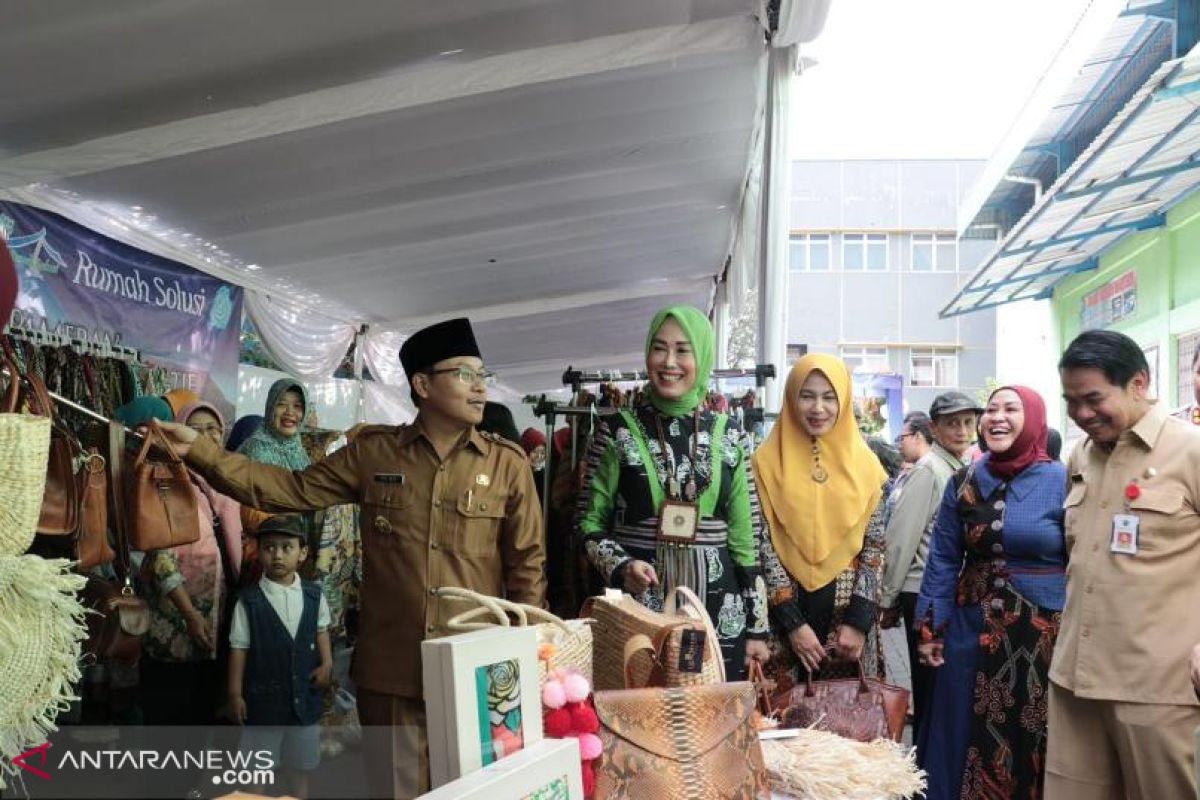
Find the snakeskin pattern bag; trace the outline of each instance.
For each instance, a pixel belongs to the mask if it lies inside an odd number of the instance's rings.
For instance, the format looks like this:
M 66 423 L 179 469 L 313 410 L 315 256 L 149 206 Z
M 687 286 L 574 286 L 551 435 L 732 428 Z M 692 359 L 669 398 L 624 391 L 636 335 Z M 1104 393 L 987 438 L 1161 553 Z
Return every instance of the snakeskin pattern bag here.
M 617 800 L 752 800 L 769 797 L 763 758 L 754 719 L 756 705 L 755 686 L 750 682 L 660 689 L 601 691 L 593 696 L 604 750 L 597 764 L 595 796 Z

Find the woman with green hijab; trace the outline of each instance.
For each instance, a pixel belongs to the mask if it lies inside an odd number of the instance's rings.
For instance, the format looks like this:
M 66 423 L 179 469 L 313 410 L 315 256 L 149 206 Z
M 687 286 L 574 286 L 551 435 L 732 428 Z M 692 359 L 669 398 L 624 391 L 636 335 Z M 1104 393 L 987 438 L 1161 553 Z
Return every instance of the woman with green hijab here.
M 295 471 L 304 469 L 309 466 L 310 460 L 300 437 L 308 407 L 307 396 L 302 385 L 293 379 L 283 378 L 273 383 L 269 390 L 262 425 L 238 448 L 238 452 L 256 461 L 286 468 Z
M 765 587 L 759 566 L 755 533 L 760 517 L 755 485 L 750 477 L 740 432 L 726 415 L 713 413 L 702 408 L 714 363 L 715 337 L 707 317 L 694 307 L 680 305 L 661 309 L 652 321 L 646 343 L 647 403 L 600 419 L 587 456 L 584 489 L 580 497 L 578 529 L 589 560 L 608 585 L 625 590 L 651 609 L 662 610 L 663 598 L 677 586 L 688 586 L 704 600 L 719 637 L 729 681 L 742 679 L 749 658 L 766 659 L 768 627 Z

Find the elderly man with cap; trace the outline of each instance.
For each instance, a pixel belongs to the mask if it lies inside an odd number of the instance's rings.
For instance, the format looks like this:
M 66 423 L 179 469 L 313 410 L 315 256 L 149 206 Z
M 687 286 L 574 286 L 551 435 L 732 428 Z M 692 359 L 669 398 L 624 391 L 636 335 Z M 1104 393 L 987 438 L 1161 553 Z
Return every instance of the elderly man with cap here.
M 930 407 L 929 415 L 935 441 L 932 450 L 940 461 L 948 468 L 951 474 L 971 462 L 971 449 L 976 439 L 978 422 L 983 410 L 978 403 L 960 391 L 950 391 L 936 397 Z
M 444 625 L 455 609 L 441 605 L 431 591 L 438 586 L 456 586 L 543 607 L 545 588 L 541 511 L 528 462 L 521 448 L 495 435 L 478 433 L 490 379 L 468 320 L 455 319 L 420 330 L 404 343 L 400 355 L 419 414 L 411 425 L 365 427 L 348 446 L 300 472 L 257 463 L 228 452 L 183 426 L 163 424 L 186 457 L 217 489 L 241 501 L 272 512 L 312 510 L 345 503 L 359 503 L 362 509 L 363 579 L 359 637 L 352 671 L 368 750 L 366 761 L 373 796 L 413 797 L 429 788 L 420 642 L 447 633 Z

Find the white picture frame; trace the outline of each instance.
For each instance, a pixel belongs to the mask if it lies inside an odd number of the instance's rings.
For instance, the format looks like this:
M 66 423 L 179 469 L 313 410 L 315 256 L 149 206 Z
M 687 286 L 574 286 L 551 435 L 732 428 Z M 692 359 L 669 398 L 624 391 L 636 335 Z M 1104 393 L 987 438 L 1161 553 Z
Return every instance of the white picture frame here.
M 528 746 L 523 750 L 421 796 L 418 800 L 584 800 L 580 753 L 577 740 L 573 739 L 546 739 Z
M 513 753 L 543 740 L 541 696 L 537 657 L 537 633 L 533 627 L 498 627 L 422 642 L 422 655 L 431 783 L 435 788 L 512 757 Z

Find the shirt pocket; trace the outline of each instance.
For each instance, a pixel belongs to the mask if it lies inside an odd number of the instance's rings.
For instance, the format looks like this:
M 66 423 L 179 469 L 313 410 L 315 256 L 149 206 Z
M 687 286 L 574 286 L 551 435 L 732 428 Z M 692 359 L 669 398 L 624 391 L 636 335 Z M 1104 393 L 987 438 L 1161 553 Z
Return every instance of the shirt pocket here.
M 1064 509 L 1063 524 L 1068 555 L 1074 545 L 1082 519 L 1082 505 L 1087 493 L 1087 484 L 1081 477 L 1077 478 L 1073 477 L 1064 503 Z
M 405 523 L 411 512 L 413 502 L 412 489 L 406 484 L 394 484 L 371 481 L 368 485 L 361 508 L 360 524 L 363 538 L 386 544 L 398 543 L 402 532 L 412 526 Z
M 455 507 L 455 529 L 452 545 L 456 553 L 474 556 L 498 554 L 498 540 L 501 527 L 506 516 L 506 505 L 504 496 L 493 494 L 482 494 L 472 491 L 462 493 L 458 498 Z
M 1182 494 L 1161 490 L 1143 489 L 1138 497 L 1129 502 L 1131 512 L 1139 517 L 1138 534 L 1138 549 L 1152 552 L 1156 552 L 1170 547 L 1183 504 Z

